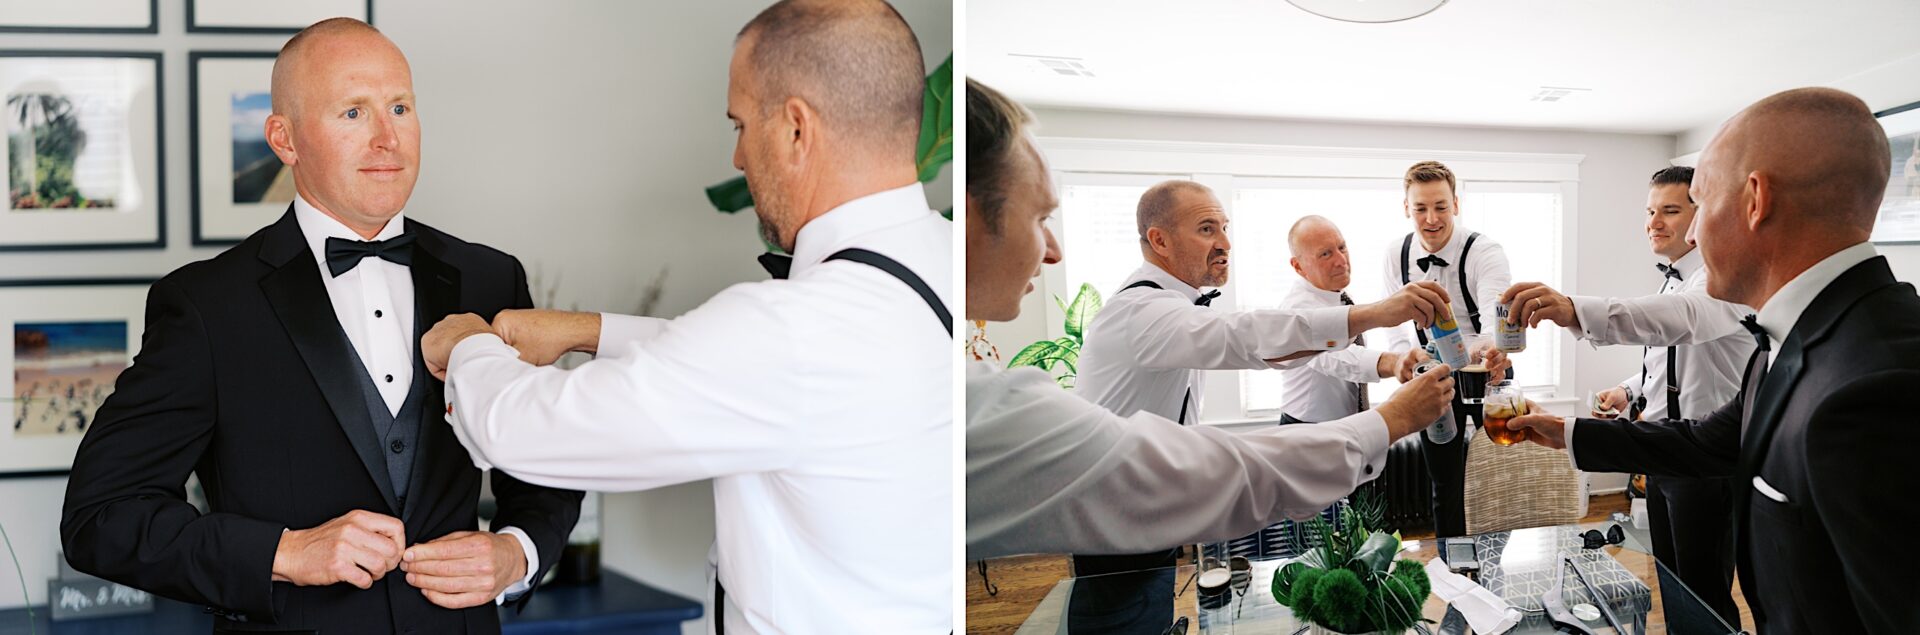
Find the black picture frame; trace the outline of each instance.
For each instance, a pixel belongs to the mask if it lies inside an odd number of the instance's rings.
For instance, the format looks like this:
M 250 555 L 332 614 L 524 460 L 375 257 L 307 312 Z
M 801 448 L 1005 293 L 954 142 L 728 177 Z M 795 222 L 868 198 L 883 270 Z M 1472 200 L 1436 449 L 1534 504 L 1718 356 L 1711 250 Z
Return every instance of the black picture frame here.
M 166 221 L 167 214 L 166 125 L 164 86 L 164 54 L 157 51 L 22 49 L 0 49 L 0 58 L 129 58 L 153 61 L 154 79 L 153 107 L 155 126 L 155 237 L 152 241 L 136 242 L 89 243 L 84 242 L 68 243 L 11 245 L 0 244 L 0 252 L 61 252 L 68 251 L 163 250 L 167 244 Z
M 219 51 L 189 51 L 188 56 L 188 116 L 190 156 L 189 172 L 191 205 L 190 226 L 190 244 L 197 247 L 218 247 L 235 245 L 243 241 L 245 237 L 227 238 L 205 236 L 202 214 L 203 206 L 203 189 L 201 183 L 201 157 L 202 133 L 199 121 L 201 106 L 199 102 L 200 62 L 207 59 L 276 59 L 278 51 L 246 51 L 223 50 Z
M 0 33 L 70 34 L 142 34 L 153 35 L 158 33 L 159 0 L 148 0 L 148 23 L 143 27 L 62 27 L 11 25 L 0 22 Z
M 305 24 L 294 26 L 204 26 L 197 23 L 196 0 L 186 0 L 186 32 L 191 33 L 224 34 L 295 34 L 310 25 Z M 365 0 L 365 16 L 363 20 L 369 24 L 374 24 L 373 0 Z
M 1914 102 L 1875 112 L 1874 117 L 1878 120 L 1915 111 L 1920 111 L 1920 102 Z M 1890 239 L 1871 239 L 1873 245 L 1920 245 L 1920 234 Z M 1920 156 L 1920 129 L 1900 135 L 1916 137 L 1914 147 L 1908 151 Z M 1895 155 L 1891 157 L 1893 170 L 1903 170 L 1903 159 L 1913 158 L 1897 155 L 1898 149 L 1894 148 Z M 1883 200 L 1881 209 L 1877 215 L 1876 224 L 1886 215 L 1891 204 Z
M 96 278 L 46 279 L 0 279 L 0 290 L 23 288 L 54 287 L 140 286 L 149 288 L 159 279 L 153 277 L 102 277 Z M 12 470 L 0 466 L 0 480 L 14 480 L 61 477 L 69 476 L 71 470 L 71 461 L 66 468 Z M 8 383 L 4 392 L 10 413 L 14 387 Z M 130 339 L 136 342 L 140 339 L 139 334 L 129 333 Z

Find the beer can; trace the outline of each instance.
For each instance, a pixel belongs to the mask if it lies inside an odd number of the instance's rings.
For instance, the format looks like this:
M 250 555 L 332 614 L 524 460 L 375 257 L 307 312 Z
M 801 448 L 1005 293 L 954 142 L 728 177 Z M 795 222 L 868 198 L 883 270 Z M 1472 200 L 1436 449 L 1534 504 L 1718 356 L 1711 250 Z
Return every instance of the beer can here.
M 1498 350 L 1509 353 L 1516 353 L 1524 351 L 1526 347 L 1526 326 L 1510 322 L 1508 318 L 1508 310 L 1506 304 L 1496 305 L 1495 343 Z

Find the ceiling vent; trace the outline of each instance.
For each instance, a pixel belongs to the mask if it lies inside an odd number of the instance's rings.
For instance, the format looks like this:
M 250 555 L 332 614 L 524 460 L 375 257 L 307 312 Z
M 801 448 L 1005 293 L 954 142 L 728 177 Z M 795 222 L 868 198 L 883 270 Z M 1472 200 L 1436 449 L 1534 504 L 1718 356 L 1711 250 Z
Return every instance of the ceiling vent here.
M 1009 56 L 1031 60 L 1041 72 L 1060 76 L 1079 77 L 1096 77 L 1084 60 L 1077 58 L 1020 54 L 1009 54 Z
M 1592 91 L 1586 88 L 1542 86 L 1528 101 L 1539 102 L 1556 103 L 1566 101 L 1579 94 Z

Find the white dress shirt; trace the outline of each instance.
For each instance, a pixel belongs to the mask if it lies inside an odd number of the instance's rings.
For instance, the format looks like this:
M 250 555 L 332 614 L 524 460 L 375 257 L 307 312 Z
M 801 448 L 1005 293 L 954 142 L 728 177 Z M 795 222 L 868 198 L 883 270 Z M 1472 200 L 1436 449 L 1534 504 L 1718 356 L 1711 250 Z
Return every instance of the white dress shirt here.
M 1467 292 L 1460 288 L 1460 269 L 1466 267 L 1468 282 L 1474 286 L 1471 292 L 1480 310 L 1481 327 L 1491 332 L 1494 327 L 1495 306 L 1512 281 L 1510 265 L 1502 246 L 1490 236 L 1483 233 L 1475 241 L 1465 263 L 1461 262 L 1460 253 L 1472 230 L 1456 223 L 1451 238 L 1438 252 L 1428 252 L 1416 235 L 1408 251 L 1409 283 L 1424 280 L 1430 273 L 1419 268 L 1419 260 L 1432 254 L 1449 263 L 1436 281 L 1447 291 L 1455 319 L 1469 351 L 1488 340 L 1490 335 L 1474 329 L 1466 304 Z M 1402 288 L 1401 248 L 1404 238 L 1393 241 L 1387 251 L 1382 297 L 1388 296 Z M 1386 351 L 1400 353 L 1419 346 L 1414 324 L 1408 323 L 1386 329 Z
M 1284 367 L 1267 361 L 1303 351 L 1343 350 L 1349 343 L 1348 308 L 1228 310 L 1193 305 L 1201 292 L 1149 262 L 1128 277 L 1123 286 L 1148 279 L 1162 288 L 1139 287 L 1111 294 L 1087 329 L 1076 381 L 1076 394 L 1125 418 L 1143 410 L 1177 422 L 1190 386 L 1192 394 L 1184 423 L 1198 422 L 1204 385 L 1201 370 L 1257 369 Z
M 1384 352 L 1353 344 L 1346 349 L 1310 356 L 1304 365 L 1282 369 L 1282 412 L 1305 422 L 1326 422 L 1356 414 L 1363 409 L 1357 397 L 1356 384 L 1379 382 L 1378 363 Z M 1294 309 L 1313 309 L 1344 306 L 1340 300 L 1341 292 L 1321 289 L 1304 280 L 1296 280 L 1282 306 Z
M 853 200 L 804 225 L 798 235 L 790 279 L 735 284 L 675 320 L 603 314 L 598 358 L 571 370 L 530 366 L 495 335 L 469 336 L 452 351 L 447 392 L 454 429 L 478 466 L 502 469 L 529 483 L 582 490 L 641 490 L 712 478 L 715 497 L 717 574 L 724 589 L 727 633 L 945 633 L 952 629 L 952 416 L 954 339 L 909 286 L 869 264 L 824 259 L 845 248 L 862 247 L 895 258 L 919 276 L 951 307 L 952 224 L 928 208 L 922 188 L 916 184 Z
M 967 558 L 974 559 L 1025 553 L 1135 553 L 1179 544 L 1239 537 L 1283 518 L 1310 517 L 1377 476 L 1386 459 L 1388 432 L 1384 421 L 1373 411 L 1325 424 L 1270 427 L 1238 434 L 1215 427 L 1180 427 L 1145 411 L 1123 418 L 1060 388 L 1049 375 L 1031 367 L 1006 371 L 989 362 L 968 364 L 966 388 Z
M 334 278 L 327 263 L 325 244 L 328 237 L 365 242 L 357 233 L 297 195 L 293 204 L 295 219 L 314 257 L 338 322 L 391 413 L 397 416 L 413 384 L 414 319 L 414 290 L 410 268 L 376 257 L 363 258 L 356 267 Z M 529 536 L 516 527 L 504 527 L 494 532 L 514 536 L 520 543 L 525 554 L 527 574 L 495 598 L 496 604 L 515 598 L 531 588 L 532 576 L 538 569 L 538 553 Z M 405 223 L 404 211 L 391 218 L 373 240 L 384 241 L 403 234 Z
M 1770 346 L 1768 357 L 1769 367 L 1776 360 L 1785 340 L 1800 317 L 1822 291 L 1841 275 L 1857 265 L 1878 255 L 1871 242 L 1861 242 L 1832 254 L 1802 272 L 1774 293 L 1758 311 L 1755 322 L 1767 333 Z M 1566 418 L 1564 427 L 1569 458 L 1573 456 L 1573 441 L 1576 424 L 1574 418 Z M 1742 327 L 1743 336 L 1752 338 Z
M 1715 299 L 1707 294 L 1708 271 L 1698 248 L 1671 264 L 1680 270 L 1681 279 L 1663 278 L 1660 294 L 1630 298 L 1570 297 L 1581 326 L 1574 335 L 1596 346 L 1620 344 L 1647 346 L 1642 369 L 1619 384 L 1627 389 L 1631 398 L 1646 397 L 1643 419 L 1650 421 L 1673 419 L 1702 419 L 1736 397 L 1746 365 L 1757 344 L 1740 322 L 1754 311 L 1748 307 Z M 1675 347 L 1681 413 L 1667 413 L 1667 349 Z

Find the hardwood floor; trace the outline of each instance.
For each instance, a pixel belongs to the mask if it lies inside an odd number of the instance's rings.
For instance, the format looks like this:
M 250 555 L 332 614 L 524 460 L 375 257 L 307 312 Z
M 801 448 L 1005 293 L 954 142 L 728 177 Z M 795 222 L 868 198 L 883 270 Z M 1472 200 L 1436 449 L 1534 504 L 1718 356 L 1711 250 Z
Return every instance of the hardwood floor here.
M 970 634 L 1010 634 L 1015 632 L 1058 582 L 1072 575 L 1068 557 L 1061 555 L 1035 555 L 999 559 L 987 561 L 987 577 L 983 581 L 978 562 L 969 562 L 966 573 L 966 632 Z M 1589 512 L 1582 522 L 1604 522 L 1615 512 L 1627 512 L 1628 502 L 1624 493 L 1594 496 L 1590 501 Z M 1633 550 L 1609 548 L 1609 552 L 1623 565 L 1644 579 L 1653 579 L 1655 562 L 1651 556 Z M 1423 541 L 1421 554 L 1414 557 L 1425 560 L 1432 557 L 1432 532 L 1403 532 L 1403 539 Z M 1664 615 L 1656 593 L 1655 604 L 1649 616 L 1649 633 L 1665 633 Z M 1741 611 L 1743 624 L 1751 626 L 1753 619 L 1736 583 L 1734 598 Z M 1192 602 L 1181 603 L 1181 612 L 1192 616 Z M 988 595 L 986 582 L 991 582 L 998 594 Z M 1438 598 L 1430 598 L 1429 602 L 1438 602 Z

